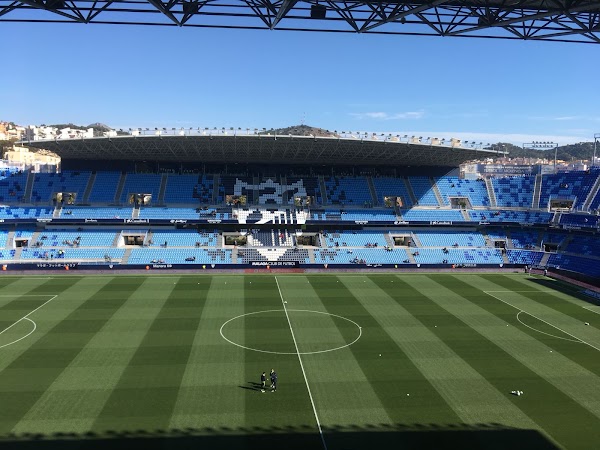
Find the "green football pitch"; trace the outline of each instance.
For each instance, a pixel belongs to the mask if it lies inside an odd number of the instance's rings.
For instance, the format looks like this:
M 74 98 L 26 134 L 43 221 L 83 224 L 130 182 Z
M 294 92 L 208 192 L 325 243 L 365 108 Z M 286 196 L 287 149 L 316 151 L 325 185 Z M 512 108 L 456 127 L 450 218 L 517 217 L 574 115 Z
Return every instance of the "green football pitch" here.
M 550 448 L 591 449 L 600 446 L 600 306 L 586 300 L 576 289 L 549 279 L 516 274 L 391 274 L 78 276 L 5 276 L 0 279 L 0 449 L 94 449 L 281 448 L 286 449 L 471 448 Z M 278 390 L 272 393 L 268 377 L 271 368 L 278 372 Z M 261 392 L 260 374 L 267 373 L 267 388 Z

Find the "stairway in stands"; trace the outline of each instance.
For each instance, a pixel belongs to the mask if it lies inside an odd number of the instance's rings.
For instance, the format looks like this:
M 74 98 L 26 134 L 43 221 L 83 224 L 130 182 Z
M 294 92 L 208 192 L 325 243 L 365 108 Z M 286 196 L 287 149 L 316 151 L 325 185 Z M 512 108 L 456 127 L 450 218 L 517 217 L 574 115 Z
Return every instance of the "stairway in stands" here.
M 97 176 L 96 172 L 92 172 L 88 180 L 88 182 L 85 189 L 82 200 L 82 203 L 89 203 L 89 198 L 91 193 Z
M 121 198 L 125 183 L 127 174 L 125 173 L 127 172 L 122 172 L 116 191 L 114 199 L 114 203 L 116 204 L 120 204 L 121 200 Z
M 412 188 L 409 178 L 405 176 L 404 178 L 403 176 L 403 181 L 409 194 L 410 198 L 411 201 L 413 205 L 417 205 L 418 204 L 418 200 Z
M 158 200 L 158 205 L 163 206 L 164 206 L 165 202 L 164 201 L 166 189 L 168 181 L 168 176 L 167 174 L 163 174 L 161 178 L 161 180 L 158 197 L 157 202 Z
M 582 208 L 585 211 L 589 211 L 590 206 L 596 195 L 600 189 L 600 175 L 599 175 L 596 180 L 585 201 Z
M 23 203 L 30 203 L 31 201 L 32 192 L 35 176 L 34 172 L 29 172 L 27 178 L 27 180 L 24 194 L 22 200 Z
M 326 186 L 323 175 L 319 175 L 319 184 L 321 192 L 322 202 L 323 205 L 326 205 L 328 202 L 327 191 Z
M 132 248 L 127 248 L 125 251 L 120 264 L 127 264 L 128 262 L 129 257 L 130 257 L 132 252 Z
M 212 204 L 216 205 L 218 202 L 219 190 L 219 186 L 220 178 L 218 174 L 214 174 L 213 176 L 212 197 Z M 202 183 L 201 182 L 202 175 L 200 175 L 198 180 L 198 184 Z
M 370 193 L 372 198 L 372 202 L 374 206 L 378 206 L 379 204 L 377 195 L 375 187 L 371 176 L 367 176 L 366 178 Z
M 490 177 L 486 177 L 485 180 L 488 196 L 490 200 L 490 206 L 493 207 L 497 207 L 497 200 L 495 194 L 494 187 L 493 189 L 493 184 Z
M 552 253 L 544 253 L 544 254 L 540 262 L 540 266 L 547 266 L 549 258 L 550 258 L 551 254 Z
M 537 174 L 535 180 L 534 191 L 533 195 L 532 206 L 533 209 L 537 209 L 540 207 L 539 204 L 543 179 L 541 174 Z M 546 206 L 545 204 L 544 209 Z
M 432 186 L 433 191 L 438 202 L 439 206 L 444 206 L 445 204 L 443 197 L 433 177 L 429 177 L 429 180 Z

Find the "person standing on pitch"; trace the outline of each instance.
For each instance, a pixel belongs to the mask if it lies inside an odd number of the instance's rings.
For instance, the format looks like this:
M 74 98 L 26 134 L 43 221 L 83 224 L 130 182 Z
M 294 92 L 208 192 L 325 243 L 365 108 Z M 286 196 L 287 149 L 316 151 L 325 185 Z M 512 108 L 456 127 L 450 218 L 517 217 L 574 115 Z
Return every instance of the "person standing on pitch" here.
M 270 373 L 271 386 L 272 392 L 275 392 L 277 389 L 277 373 L 276 373 L 273 368 Z
M 265 393 L 266 379 L 266 373 L 264 372 L 262 372 L 261 379 L 261 392 Z

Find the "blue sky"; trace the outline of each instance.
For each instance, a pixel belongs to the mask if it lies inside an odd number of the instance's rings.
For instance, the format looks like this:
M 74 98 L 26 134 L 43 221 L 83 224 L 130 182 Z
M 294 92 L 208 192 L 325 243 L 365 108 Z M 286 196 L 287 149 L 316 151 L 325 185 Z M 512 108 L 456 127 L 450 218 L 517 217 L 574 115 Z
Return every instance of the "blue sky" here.
M 503 140 L 520 144 L 534 140 L 553 140 L 562 144 L 590 140 L 600 131 L 599 46 L 593 45 L 453 38 L 367 35 L 95 25 L 0 23 L 0 38 L 12 55 L 22 54 L 21 64 L 0 71 L 0 120 L 11 120 L 23 125 L 65 122 L 84 124 L 100 121 L 117 128 L 142 127 L 282 127 L 302 122 L 332 130 L 389 132 L 492 142 Z

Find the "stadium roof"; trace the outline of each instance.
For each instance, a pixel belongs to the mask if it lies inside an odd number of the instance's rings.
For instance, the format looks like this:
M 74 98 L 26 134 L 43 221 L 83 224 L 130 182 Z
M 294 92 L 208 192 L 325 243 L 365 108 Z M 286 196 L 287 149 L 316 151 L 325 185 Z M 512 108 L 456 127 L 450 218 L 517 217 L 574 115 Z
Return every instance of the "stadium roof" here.
M 253 163 L 290 164 L 385 165 L 402 166 L 458 166 L 463 162 L 499 155 L 497 151 L 420 143 L 354 138 L 257 135 L 227 135 L 147 136 L 126 136 L 85 139 L 73 139 L 29 142 L 24 144 L 33 148 L 47 149 L 59 155 L 62 159 L 95 160 L 192 162 L 230 162 Z
M 600 43 L 600 2 L 595 0 L 458 0 L 369 1 L 315 0 L 304 1 L 294 0 L 122 0 L 117 1 L 61 0 L 0 0 L 0 21 L 21 22 L 71 22 L 80 23 L 153 25 L 189 27 L 258 29 L 360 33 L 452 36 L 572 42 Z

